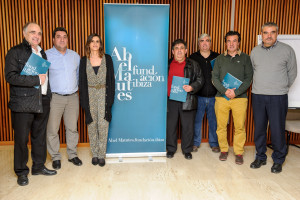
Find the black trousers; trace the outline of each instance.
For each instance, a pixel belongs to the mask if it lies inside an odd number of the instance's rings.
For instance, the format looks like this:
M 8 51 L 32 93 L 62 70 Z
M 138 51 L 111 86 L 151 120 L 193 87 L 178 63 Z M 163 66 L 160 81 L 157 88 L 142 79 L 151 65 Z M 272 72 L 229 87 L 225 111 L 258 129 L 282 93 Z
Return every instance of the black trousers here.
M 11 112 L 12 120 L 12 126 L 14 130 L 14 170 L 17 176 L 23 175 L 27 175 L 29 172 L 29 168 L 27 167 L 28 157 L 28 148 L 27 146 L 29 138 L 29 133 L 31 130 L 31 146 L 32 148 L 31 153 L 33 164 L 31 169 L 39 169 L 43 167 L 46 160 L 47 153 L 46 138 L 46 129 L 49 116 L 50 106 L 50 98 L 43 95 L 43 113 L 29 113 L 15 112 Z
M 181 130 L 181 144 L 182 152 L 184 153 L 188 153 L 192 152 L 193 145 L 194 129 L 194 124 L 196 112 L 196 110 L 186 111 L 182 110 L 182 102 L 175 101 L 171 100 L 168 99 L 168 103 L 167 105 L 168 109 L 167 118 L 167 139 L 166 137 L 167 151 L 170 152 L 176 152 L 177 148 L 177 129 L 179 120 L 180 118 L 182 132 Z
M 286 146 L 285 133 L 285 126 L 286 116 L 288 108 L 288 95 L 264 95 L 252 94 L 253 115 L 254 119 L 254 125 L 255 129 L 254 134 L 254 138 L 256 149 L 256 158 L 260 160 L 266 160 L 267 158 L 266 154 L 267 148 L 266 149 L 267 136 L 266 129 L 267 131 L 268 121 L 270 126 L 272 146 L 274 150 L 272 154 L 272 158 L 275 164 L 276 163 L 282 164 L 285 160 L 287 150 Z

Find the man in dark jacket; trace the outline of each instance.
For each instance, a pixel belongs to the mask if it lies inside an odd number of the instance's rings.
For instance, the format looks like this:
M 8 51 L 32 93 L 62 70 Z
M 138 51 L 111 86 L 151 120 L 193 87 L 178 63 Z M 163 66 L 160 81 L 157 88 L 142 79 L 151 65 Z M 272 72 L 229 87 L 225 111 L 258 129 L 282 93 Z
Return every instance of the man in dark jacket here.
M 202 134 L 202 122 L 205 112 L 206 112 L 207 119 L 209 124 L 209 144 L 213 152 L 220 152 L 216 131 L 217 127 L 215 111 L 214 107 L 215 105 L 215 96 L 217 92 L 216 88 L 212 85 L 212 74 L 213 66 L 215 59 L 219 54 L 215 52 L 211 51 L 211 37 L 207 34 L 203 33 L 205 34 L 201 34 L 198 40 L 199 51 L 196 52 L 189 56 L 194 60 L 197 61 L 202 71 L 204 76 L 205 82 L 201 90 L 197 93 L 198 99 L 198 107 L 195 122 L 194 142 L 193 151 L 196 152 L 201 144 Z
M 183 88 L 187 93 L 186 102 L 181 102 L 168 99 L 168 103 L 167 107 L 168 111 L 167 116 L 167 137 L 166 141 L 167 145 L 167 157 L 172 158 L 177 149 L 177 135 L 178 119 L 180 118 L 181 125 L 182 129 L 181 136 L 181 145 L 182 151 L 186 159 L 192 159 L 193 142 L 194 128 L 194 122 L 197 106 L 197 96 L 195 95 L 201 88 L 203 84 L 204 78 L 198 63 L 191 59 L 186 58 L 187 48 L 186 42 L 180 39 L 177 39 L 172 44 L 172 53 L 174 58 L 169 65 L 168 86 L 168 97 L 170 94 L 173 77 L 174 76 L 189 78 L 189 85 L 184 85 Z
M 33 162 L 32 167 L 32 175 L 37 175 L 41 174 L 46 175 L 55 175 L 57 171 L 47 169 L 44 165 L 46 158 L 46 128 L 49 114 L 51 94 L 48 82 L 48 78 L 46 74 L 42 74 L 30 76 L 20 74 L 30 56 L 33 53 L 47 60 L 46 55 L 39 45 L 42 36 L 42 32 L 40 26 L 33 22 L 29 22 L 24 26 L 23 31 L 24 39 L 22 43 L 10 49 L 6 56 L 5 65 L 5 76 L 6 80 L 10 85 L 10 101 L 8 106 L 11 110 L 12 124 L 14 131 L 14 170 L 18 178 L 17 183 L 22 186 L 27 185 L 29 169 L 26 165 L 28 161 L 28 150 L 27 146 L 29 133 L 31 130 L 31 141 L 32 149 L 31 153 Z

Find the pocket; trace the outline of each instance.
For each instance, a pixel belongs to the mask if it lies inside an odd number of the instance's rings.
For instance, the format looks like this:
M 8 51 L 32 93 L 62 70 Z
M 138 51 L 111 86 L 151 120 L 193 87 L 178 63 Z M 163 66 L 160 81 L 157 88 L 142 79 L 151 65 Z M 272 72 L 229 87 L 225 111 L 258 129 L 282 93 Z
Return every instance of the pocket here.
M 18 59 L 17 62 L 18 62 L 18 66 L 22 71 L 26 63 L 26 61 L 22 59 Z
M 30 88 L 16 87 L 12 87 L 11 90 L 11 94 L 12 96 L 21 97 L 27 97 L 36 96 L 34 95 L 38 96 L 39 92 L 38 90 L 40 90 L 35 88 Z
M 25 65 L 26 63 L 26 61 L 22 59 L 18 59 L 18 63 L 21 64 Z

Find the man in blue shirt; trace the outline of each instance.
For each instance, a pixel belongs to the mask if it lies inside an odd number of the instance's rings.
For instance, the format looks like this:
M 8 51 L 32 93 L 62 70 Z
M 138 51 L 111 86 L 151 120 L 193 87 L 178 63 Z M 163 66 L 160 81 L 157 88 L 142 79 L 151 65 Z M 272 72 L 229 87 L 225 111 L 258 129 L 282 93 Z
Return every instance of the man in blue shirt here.
M 49 70 L 49 78 L 52 94 L 52 98 L 50 106 L 50 114 L 47 126 L 47 148 L 53 162 L 52 165 L 54 169 L 61 169 L 61 155 L 59 151 L 60 144 L 58 132 L 62 116 L 63 116 L 66 133 L 67 152 L 69 161 L 78 166 L 82 165 L 82 161 L 77 157 L 77 147 L 79 135 L 77 129 L 77 124 L 79 113 L 78 83 L 80 56 L 75 52 L 67 48 L 68 36 L 66 29 L 62 27 L 57 27 L 53 32 L 53 41 L 54 47 L 46 51 L 48 59 L 51 63 Z

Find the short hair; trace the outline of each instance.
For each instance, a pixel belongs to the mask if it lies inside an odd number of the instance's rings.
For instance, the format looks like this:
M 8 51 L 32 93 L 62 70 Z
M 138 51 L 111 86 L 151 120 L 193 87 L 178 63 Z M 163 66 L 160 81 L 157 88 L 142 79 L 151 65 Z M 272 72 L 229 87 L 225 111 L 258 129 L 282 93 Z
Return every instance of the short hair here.
M 68 37 L 68 33 L 67 30 L 63 27 L 57 27 L 53 30 L 52 37 L 55 38 L 56 32 L 61 31 L 65 32 L 67 35 Z
M 89 35 L 87 39 L 87 41 L 85 45 L 85 54 L 89 59 L 90 57 L 90 52 L 91 54 L 90 48 L 90 44 L 92 41 L 93 37 L 98 37 L 100 40 L 100 46 L 99 50 L 98 54 L 99 52 L 99 57 L 102 58 L 104 54 L 103 42 L 102 41 L 100 35 L 99 35 L 95 33 L 94 33 L 90 35 Z
M 261 29 L 261 33 L 263 29 L 265 27 L 276 27 L 277 33 L 278 31 L 278 25 L 276 23 L 272 22 L 266 22 L 266 23 L 262 25 Z
M 241 36 L 239 32 L 235 31 L 231 31 L 227 32 L 224 38 L 225 42 L 227 42 L 227 38 L 228 36 L 232 36 L 237 35 L 238 37 L 238 42 L 242 41 L 241 40 Z
M 177 39 L 172 43 L 171 48 L 173 50 L 174 50 L 174 46 L 178 44 L 183 44 L 187 50 L 187 44 L 184 40 L 180 39 Z
M 29 21 L 31 22 L 27 22 L 23 27 L 23 32 L 26 32 L 29 25 L 32 24 L 38 25 L 40 28 L 41 29 L 40 25 L 33 21 Z M 42 30 L 41 31 L 42 33 Z
M 200 35 L 198 39 L 198 42 L 202 39 L 206 37 L 208 37 L 211 42 L 211 38 L 209 34 L 204 33 Z

